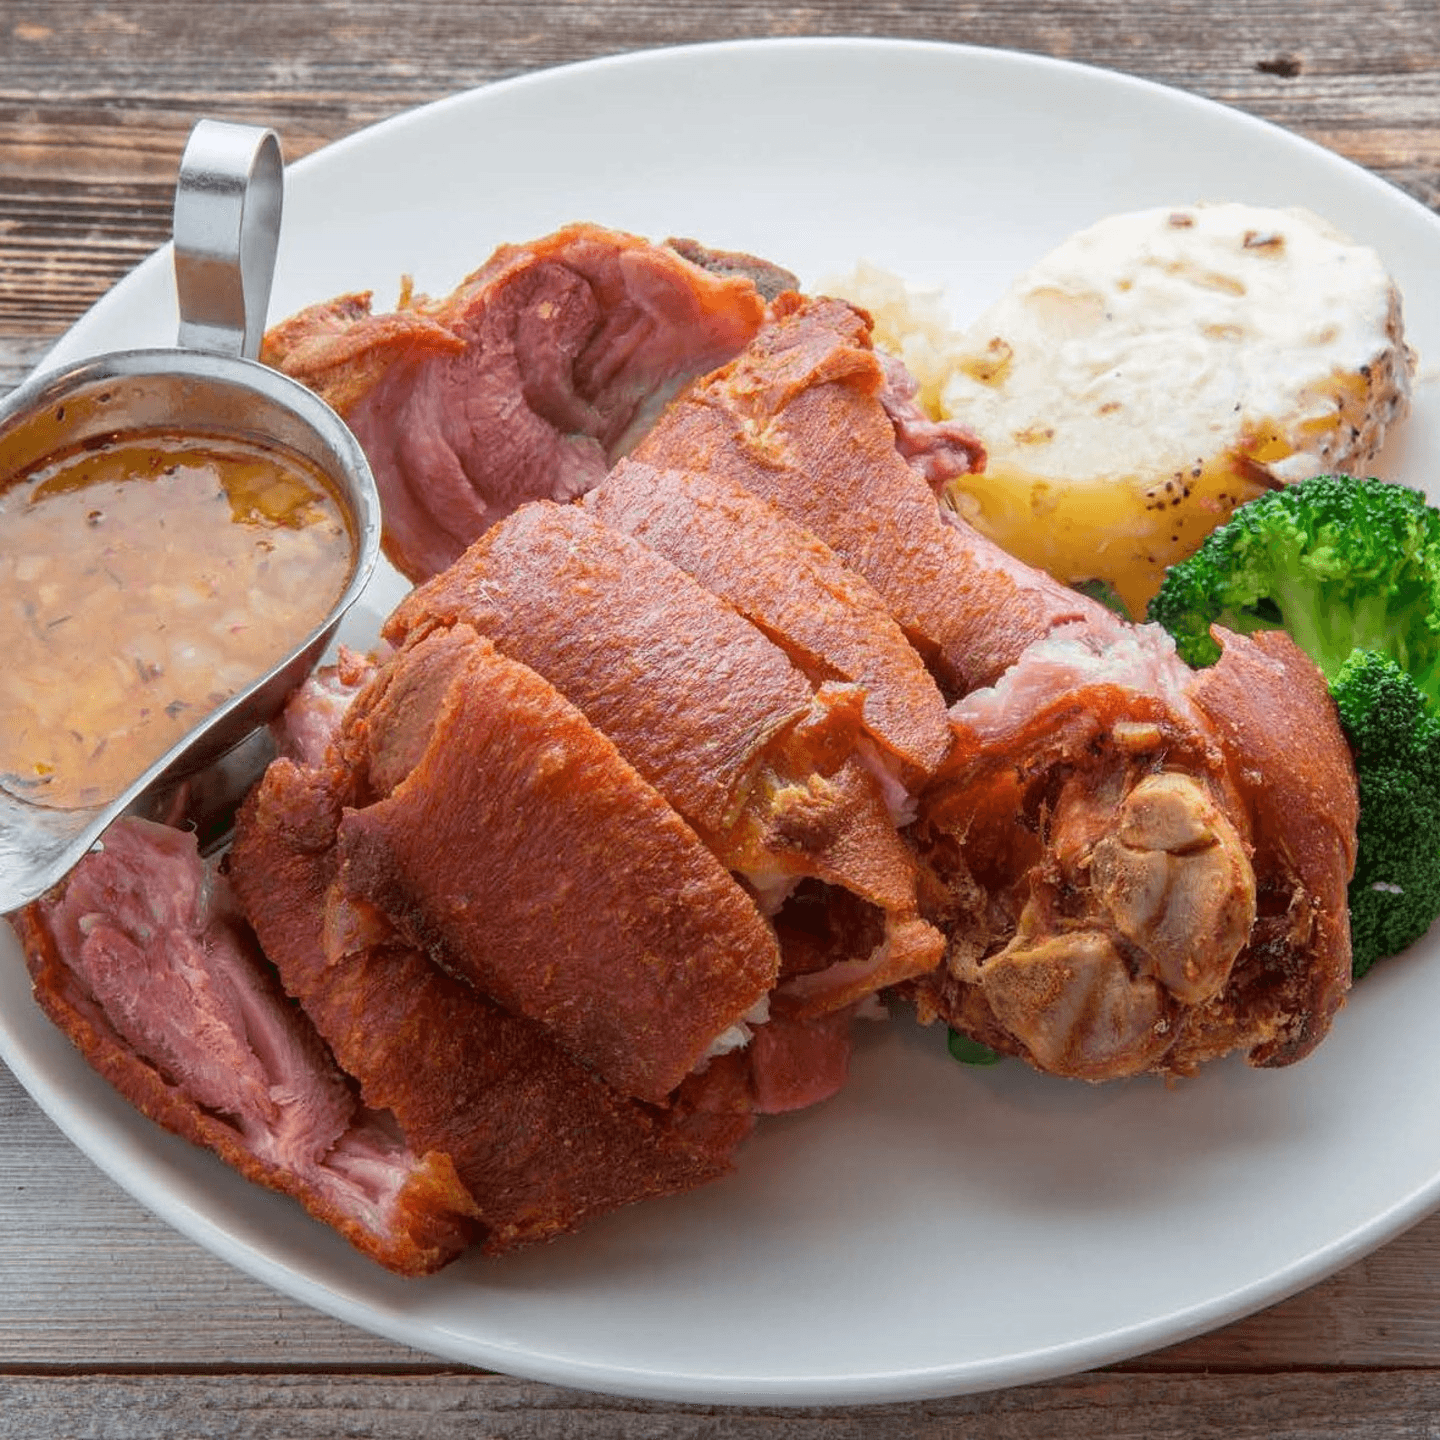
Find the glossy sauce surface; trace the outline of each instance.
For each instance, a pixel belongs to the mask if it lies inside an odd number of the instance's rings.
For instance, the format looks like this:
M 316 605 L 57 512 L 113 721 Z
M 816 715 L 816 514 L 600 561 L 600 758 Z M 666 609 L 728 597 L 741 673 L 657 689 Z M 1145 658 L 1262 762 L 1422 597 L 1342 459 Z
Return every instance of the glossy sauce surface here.
M 0 487 L 0 786 L 18 797 L 57 808 L 110 801 L 215 708 L 267 672 L 323 621 L 348 582 L 356 548 L 345 513 L 322 473 L 297 455 L 233 439 L 160 434 L 130 436 L 66 453 Z

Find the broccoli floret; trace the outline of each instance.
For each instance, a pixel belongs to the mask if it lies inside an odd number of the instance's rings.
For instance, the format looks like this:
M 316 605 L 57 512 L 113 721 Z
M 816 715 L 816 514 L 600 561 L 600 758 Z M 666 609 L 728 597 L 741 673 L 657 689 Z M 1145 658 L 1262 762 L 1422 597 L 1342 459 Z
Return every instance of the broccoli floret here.
M 1440 515 L 1418 491 L 1378 480 L 1333 476 L 1304 481 L 1240 507 L 1190 558 L 1170 569 L 1148 613 L 1174 635 L 1181 657 L 1197 667 L 1214 663 L 1221 651 L 1208 632 L 1213 623 L 1242 633 L 1283 627 L 1315 661 L 1329 685 L 1355 759 L 1360 803 L 1357 864 L 1349 892 L 1354 975 L 1363 975 L 1377 959 L 1403 949 L 1424 933 L 1440 913 Z
M 1355 757 L 1360 799 L 1357 866 L 1348 891 L 1354 976 L 1358 979 L 1378 959 L 1400 951 L 1424 934 L 1440 911 L 1440 722 L 1414 682 L 1395 662 L 1374 652 L 1356 651 L 1341 668 L 1330 687 Z
M 1374 479 L 1328 476 L 1300 482 L 1244 505 L 1208 537 L 1194 556 L 1170 568 L 1148 614 L 1170 631 L 1183 658 L 1193 665 L 1211 665 L 1220 653 L 1208 630 L 1216 623 L 1240 633 L 1285 628 L 1331 681 L 1354 650 L 1374 650 L 1397 661 L 1432 702 L 1440 702 L 1440 515 L 1419 491 Z

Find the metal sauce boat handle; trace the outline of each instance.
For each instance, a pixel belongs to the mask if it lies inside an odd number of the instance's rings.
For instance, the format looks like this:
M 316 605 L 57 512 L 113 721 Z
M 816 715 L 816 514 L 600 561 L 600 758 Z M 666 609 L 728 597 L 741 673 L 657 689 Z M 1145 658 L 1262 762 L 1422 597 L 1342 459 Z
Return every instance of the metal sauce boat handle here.
M 258 358 L 269 301 L 283 206 L 283 173 L 279 141 L 274 131 L 202 118 L 193 129 L 180 163 L 173 215 L 174 263 L 180 315 L 178 346 L 251 359 Z

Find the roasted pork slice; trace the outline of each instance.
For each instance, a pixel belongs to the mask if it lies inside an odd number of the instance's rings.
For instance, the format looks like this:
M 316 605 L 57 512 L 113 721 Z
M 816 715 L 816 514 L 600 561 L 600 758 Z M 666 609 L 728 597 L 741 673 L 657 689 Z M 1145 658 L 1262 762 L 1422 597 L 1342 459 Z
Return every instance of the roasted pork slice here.
M 308 765 L 319 765 L 326 760 L 331 745 L 338 736 L 345 715 L 356 696 L 373 675 L 378 663 L 378 653 L 362 654 L 342 644 L 334 661 L 315 670 L 292 691 L 280 713 L 271 723 L 270 732 L 278 755 Z
M 394 313 L 373 314 L 369 295 L 347 295 L 309 308 L 270 330 L 262 358 L 314 389 L 338 410 L 358 436 L 374 471 L 383 503 L 385 552 L 412 581 L 438 573 L 490 525 L 530 498 L 572 499 L 594 485 L 685 383 L 735 355 L 757 333 L 766 305 L 749 273 L 714 273 L 667 247 L 592 225 L 573 225 L 527 245 L 503 247 L 444 300 L 403 294 Z
M 935 770 L 950 744 L 944 701 L 918 656 L 874 589 L 822 542 L 744 486 L 726 476 L 695 469 L 659 469 L 626 458 L 585 498 L 585 506 L 607 525 L 634 535 L 736 608 L 778 645 L 815 685 L 838 680 L 864 689 L 862 724 L 877 749 L 882 778 L 908 793 Z M 893 809 L 904 810 L 909 795 L 897 794 Z
M 502 655 L 469 625 L 457 624 L 420 637 L 388 662 L 347 713 L 339 747 L 355 774 L 356 798 L 337 826 L 341 877 L 348 892 L 385 912 L 400 934 L 511 1012 L 544 1025 L 573 1057 L 590 1066 L 624 1094 L 659 1104 L 766 995 L 779 973 L 775 938 L 750 899 L 683 820 L 582 714 L 534 671 Z
M 656 1108 L 624 1097 L 563 1050 L 540 1023 L 510 1014 L 402 939 L 378 908 L 346 892 L 335 841 L 354 776 L 341 769 L 281 761 L 272 766 L 242 812 L 229 866 L 237 891 L 287 990 L 299 1000 L 347 1072 L 358 1079 L 366 1104 L 392 1112 L 413 1144 L 449 1156 L 484 1222 L 482 1249 L 492 1255 L 570 1231 L 587 1219 L 639 1199 L 688 1189 L 726 1172 L 734 1148 L 752 1127 L 748 1106 Z
M 1118 632 L 1119 622 L 1101 606 L 1012 558 L 939 506 L 926 478 L 926 464 L 907 462 L 902 445 L 923 456 L 934 448 L 915 431 L 908 440 L 885 405 L 900 406 L 885 367 L 870 345 L 868 318 L 842 301 L 785 295 L 772 305 L 772 319 L 739 357 L 689 387 L 634 449 L 633 458 L 657 467 L 703 471 L 727 477 L 767 500 L 830 547 L 874 588 L 952 699 L 997 680 L 1031 642 L 1070 620 Z
M 1158 627 L 1133 627 L 1118 641 L 1073 626 L 1033 645 L 994 687 L 974 692 L 951 708 L 956 745 L 922 804 L 914 839 L 927 867 L 926 910 L 948 935 L 946 966 L 913 987 L 921 1012 L 1053 1073 L 1096 1080 L 1152 1071 L 1180 1076 L 1237 1048 L 1258 1065 L 1285 1064 L 1309 1052 L 1327 1030 L 1349 982 L 1346 886 L 1354 860 L 1355 780 L 1324 683 L 1305 656 L 1280 633 L 1258 641 L 1227 637 L 1224 658 L 1212 672 L 1191 672 Z
M 404 600 L 385 627 L 386 639 L 397 645 L 447 626 L 469 625 L 556 686 L 701 835 L 728 869 L 744 876 L 768 912 L 775 912 L 798 881 L 809 876 L 853 893 L 884 913 L 890 942 L 847 957 L 872 960 L 878 988 L 938 963 L 941 938 L 917 919 L 914 862 L 895 828 L 881 789 L 859 756 L 863 690 L 828 681 L 815 690 L 785 652 L 729 605 L 639 539 L 603 524 L 585 508 L 539 502 L 517 511 L 482 537 L 458 563 Z M 903 938 L 889 936 L 891 922 L 905 925 Z
M 745 619 L 641 543 L 600 523 L 582 508 L 541 502 L 523 508 L 489 531 L 453 566 L 403 599 L 384 626 L 384 637 L 398 647 L 411 635 L 433 627 L 466 624 L 488 637 L 505 653 L 542 674 L 579 709 L 692 824 L 713 835 L 733 826 L 772 743 L 811 713 L 812 687 L 783 653 Z
M 476 1209 L 446 1153 L 414 1146 L 383 1107 L 365 1107 L 305 1014 L 288 1000 L 235 905 L 225 878 L 199 857 L 193 834 L 127 818 L 107 830 L 102 848 L 87 855 L 57 890 L 15 916 L 39 1003 L 97 1070 L 143 1113 L 177 1134 L 209 1149 L 249 1178 L 291 1196 L 381 1264 L 405 1275 L 431 1272 L 455 1257 L 478 1232 Z

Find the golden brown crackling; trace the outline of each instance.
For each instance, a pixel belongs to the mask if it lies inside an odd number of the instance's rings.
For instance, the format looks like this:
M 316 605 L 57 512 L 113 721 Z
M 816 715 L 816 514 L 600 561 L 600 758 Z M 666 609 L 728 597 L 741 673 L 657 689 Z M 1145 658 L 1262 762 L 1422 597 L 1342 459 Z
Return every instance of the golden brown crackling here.
M 396 365 L 431 355 L 461 354 L 466 344 L 441 321 L 416 309 L 403 307 L 393 312 L 373 314 L 371 292 L 351 292 L 303 309 L 265 332 L 261 361 L 286 373 L 315 392 L 341 414 L 349 410 Z
M 896 758 L 904 778 L 918 781 L 933 771 L 949 746 L 949 733 L 941 695 L 876 591 L 818 538 L 731 477 L 695 468 L 663 470 L 626 458 L 585 498 L 586 507 L 609 525 L 630 532 L 729 602 L 770 636 L 814 682 L 839 678 L 864 688 L 864 722 L 871 735 Z
M 642 1198 L 689 1188 L 725 1172 L 732 1149 L 752 1124 L 747 1114 L 713 1117 L 702 1136 L 690 1120 L 624 1098 L 563 1051 L 539 1024 L 509 1014 L 399 938 L 384 917 L 340 886 L 334 838 L 352 780 L 342 769 L 324 773 L 281 760 L 273 765 L 242 811 L 230 868 L 248 913 L 291 994 L 301 1002 L 345 1070 L 359 1080 L 367 1105 L 392 1111 L 412 1144 L 450 1157 L 485 1226 L 482 1246 L 490 1255 L 572 1230 L 590 1216 Z
M 582 715 L 533 671 L 505 657 L 469 627 L 457 625 L 417 640 L 416 653 L 441 645 L 454 651 L 454 673 L 417 764 L 386 796 L 344 815 L 338 834 L 345 888 L 386 912 L 403 933 L 514 1013 L 534 1019 L 623 1093 L 660 1103 L 698 1063 L 713 1039 L 751 1008 L 774 982 L 780 964 L 774 937 L 750 901 L 694 833 Z M 403 653 L 391 669 L 412 663 Z
M 1355 864 L 1358 797 L 1353 761 L 1322 675 L 1287 634 L 1275 630 L 1242 637 L 1217 627 L 1214 634 L 1223 647 L 1220 662 L 1198 673 L 1193 697 L 1214 725 L 1229 760 L 1234 782 L 1254 820 L 1255 868 L 1263 886 L 1268 877 L 1288 894 L 1284 914 L 1267 917 L 1265 932 L 1271 967 L 1285 975 L 1272 1038 L 1252 1054 L 1253 1063 L 1278 1066 L 1304 1057 L 1323 1038 L 1349 987 L 1351 963 L 1347 889 Z
M 712 834 L 729 828 L 770 742 L 808 713 L 811 687 L 780 650 L 729 606 L 639 540 L 603 524 L 584 508 L 535 501 L 492 528 L 453 566 L 407 596 L 385 624 L 384 635 L 394 645 L 426 626 L 464 624 L 489 637 L 501 651 L 547 677 L 692 824 Z
M 857 686 L 826 680 L 816 690 L 784 651 L 730 605 L 641 539 L 604 523 L 590 508 L 539 502 L 523 507 L 491 529 L 453 566 L 408 596 L 385 626 L 392 644 L 457 625 L 474 627 L 506 654 L 537 671 L 575 706 L 696 830 L 726 867 L 774 890 L 809 875 L 852 891 L 898 919 L 916 921 L 915 864 L 895 829 L 874 777 L 856 759 L 865 695 Z M 395 735 L 405 736 L 428 707 L 400 702 Z M 889 952 L 921 964 L 919 947 L 895 944 Z M 412 656 L 409 673 L 430 653 L 422 647 Z

